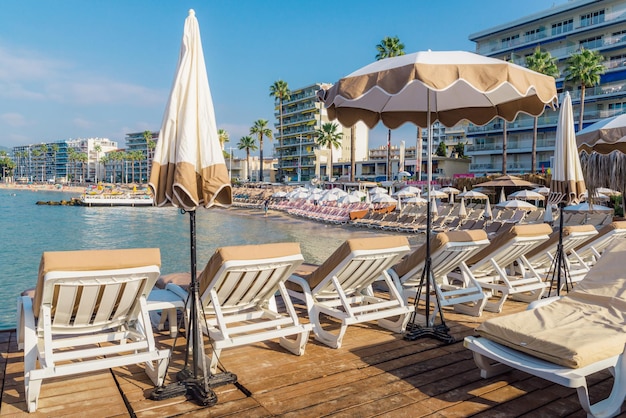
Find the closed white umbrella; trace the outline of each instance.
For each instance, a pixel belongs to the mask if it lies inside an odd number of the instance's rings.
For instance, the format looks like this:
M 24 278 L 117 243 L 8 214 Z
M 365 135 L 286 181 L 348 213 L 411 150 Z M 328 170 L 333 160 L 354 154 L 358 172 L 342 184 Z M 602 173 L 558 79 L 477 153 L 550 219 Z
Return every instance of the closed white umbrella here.
M 558 248 L 555 254 L 555 262 L 551 280 L 557 279 L 556 294 L 560 295 L 563 275 L 566 290 L 569 290 L 568 281 L 568 273 L 566 255 L 563 249 L 563 205 L 569 205 L 578 204 L 586 188 L 577 147 L 571 98 L 567 91 L 560 108 L 556 134 L 554 164 L 547 203 L 551 205 L 559 205 L 561 209 L 559 224 L 559 239 Z
M 485 210 L 483 216 L 486 219 L 492 219 L 493 217 L 492 211 L 489 199 L 486 200 Z
M 198 22 L 194 11 L 190 10 L 184 26 L 182 43 L 174 80 L 164 114 L 154 157 L 149 183 L 158 206 L 172 205 L 181 208 L 190 215 L 191 279 L 189 309 L 190 315 L 187 333 L 187 352 L 192 354 L 186 357 L 184 368 L 180 373 L 189 375 L 182 385 L 177 383 L 170 385 L 173 390 L 158 388 L 152 393 L 156 399 L 170 397 L 173 392 L 192 393 L 198 402 L 205 405 L 213 405 L 218 399 L 209 386 L 210 371 L 206 368 L 201 322 L 203 318 L 201 314 L 196 271 L 196 235 L 195 215 L 197 207 L 226 206 L 232 204 L 232 190 L 218 136 L 218 132 L 202 47 Z M 188 357 L 194 367 L 188 368 Z
M 502 187 L 501 190 L 500 196 L 499 203 L 505 202 L 506 200 L 505 192 L 504 191 L 504 187 Z
M 462 218 L 468 217 L 467 216 L 467 212 L 465 204 L 465 199 L 463 198 L 461 198 L 460 206 L 458 216 Z

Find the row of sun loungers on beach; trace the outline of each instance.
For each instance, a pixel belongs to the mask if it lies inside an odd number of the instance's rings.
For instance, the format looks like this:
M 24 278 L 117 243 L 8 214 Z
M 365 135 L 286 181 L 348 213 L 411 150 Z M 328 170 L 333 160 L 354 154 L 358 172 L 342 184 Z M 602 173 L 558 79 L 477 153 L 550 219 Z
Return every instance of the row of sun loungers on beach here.
M 546 224 L 514 224 L 491 239 L 483 229 L 443 231 L 430 238 L 431 275 L 422 275 L 427 261 L 426 244 L 412 251 L 405 236 L 383 235 L 347 240 L 319 266 L 306 265 L 298 243 L 278 243 L 218 248 L 198 277 L 204 322 L 202 327 L 212 340 L 212 351 L 208 359 L 211 371 L 216 373 L 221 350 L 277 338 L 283 348 L 296 355 L 303 355 L 311 330 L 317 340 L 333 348 L 339 348 L 349 325 L 374 321 L 391 332 L 403 333 L 411 318 L 427 327 L 435 323 L 438 309 L 428 309 L 420 316 L 415 300 L 425 300 L 425 280 L 429 280 L 433 306 L 447 307 L 479 317 L 484 309 L 499 313 L 508 297 L 542 306 L 541 297 L 555 286 L 548 280 L 559 236 Z M 18 342 L 25 355 L 25 388 L 28 410 L 35 411 L 42 379 L 141 363 L 156 386 L 162 384 L 170 352 L 156 347 L 150 322 L 161 328 L 166 320 L 176 321 L 176 310 L 181 310 L 186 321 L 190 318 L 185 306 L 190 279 L 188 272 L 158 277 L 161 263 L 159 249 L 44 252 L 36 288 L 18 299 Z M 479 328 L 481 338 L 468 337 L 466 345 L 476 353 L 476 361 L 485 377 L 501 371 L 501 367 L 491 365 L 485 357 L 533 373 L 571 387 L 578 387 L 582 405 L 585 411 L 618 413 L 625 396 L 626 361 L 621 354 L 626 342 L 625 306 L 626 302 L 626 278 L 621 271 L 621 260 L 626 254 L 626 222 L 614 222 L 599 231 L 590 226 L 569 226 L 563 232 L 565 262 L 571 270 L 584 270 L 572 291 L 558 303 L 537 307 L 535 313 L 519 315 L 519 321 L 491 320 Z M 611 367 L 616 375 L 616 389 L 609 401 L 590 407 L 584 377 L 572 378 L 575 373 Z M 539 357 L 553 361 L 552 356 L 563 357 L 562 346 L 570 350 L 562 368 L 524 360 L 520 367 L 515 349 L 534 355 L 534 342 L 525 347 L 527 338 L 535 342 L 537 336 L 546 341 Z M 309 321 L 300 321 L 295 306 L 304 306 Z M 581 320 L 580 329 L 590 333 L 584 337 L 577 334 L 578 324 L 571 321 L 572 315 Z M 604 262 L 606 252 L 612 251 L 610 270 Z M 340 325 L 328 329 L 327 316 Z M 553 314 L 548 306 L 561 307 L 562 311 Z M 542 322 L 536 328 L 528 327 L 526 321 L 536 325 L 539 317 Z M 575 370 L 563 378 L 563 367 Z M 492 333 L 494 344 L 483 343 Z M 570 364 L 584 356 L 582 364 Z M 501 343 L 514 349 L 500 348 Z

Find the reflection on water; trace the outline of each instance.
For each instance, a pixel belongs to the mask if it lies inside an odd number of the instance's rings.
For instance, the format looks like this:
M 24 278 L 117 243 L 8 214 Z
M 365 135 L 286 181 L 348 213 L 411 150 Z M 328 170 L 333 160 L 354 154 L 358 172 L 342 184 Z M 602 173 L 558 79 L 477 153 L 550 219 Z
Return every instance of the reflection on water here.
M 43 251 L 156 247 L 161 249 L 163 274 L 180 271 L 190 271 L 189 216 L 174 208 L 90 207 L 41 206 L 34 204 L 39 200 L 43 201 L 68 199 L 73 196 L 57 192 L 46 192 L 16 191 L 0 189 L 0 231 L 3 238 L 0 253 L 0 302 L 0 328 L 11 328 L 15 326 L 15 298 L 23 290 L 36 284 L 39 261 Z M 197 251 L 198 269 L 202 269 L 213 252 L 220 246 L 254 244 L 274 242 L 299 242 L 305 261 L 312 263 L 319 263 L 326 259 L 345 239 L 372 234 L 371 230 L 328 225 L 294 218 L 284 214 L 270 212 L 270 216 L 264 217 L 262 211 L 233 209 L 199 209 L 197 213 Z M 420 236 L 410 236 L 411 243 L 416 244 Z

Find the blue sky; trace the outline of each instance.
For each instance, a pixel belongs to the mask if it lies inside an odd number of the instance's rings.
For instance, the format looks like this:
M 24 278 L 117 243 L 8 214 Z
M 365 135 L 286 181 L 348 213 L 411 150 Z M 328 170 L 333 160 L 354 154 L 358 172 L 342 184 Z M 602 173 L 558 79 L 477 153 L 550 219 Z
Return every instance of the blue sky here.
M 231 140 L 227 147 L 235 145 L 258 118 L 268 119 L 273 125 L 273 100 L 269 95 L 269 85 L 282 78 L 294 89 L 318 82 L 333 82 L 374 60 L 378 43 L 386 36 L 399 36 L 407 53 L 423 50 L 475 50 L 475 44 L 468 40 L 469 35 L 549 8 L 554 3 L 543 0 L 508 1 L 496 0 L 450 0 L 446 1 L 404 0 L 265 0 L 201 0 L 196 1 L 112 0 L 105 1 L 1 0 L 0 5 L 0 147 L 83 137 L 106 137 L 123 145 L 125 133 L 159 129 L 177 63 L 184 22 L 190 8 L 195 10 L 199 23 L 218 127 L 228 130 Z M 393 142 L 414 140 L 415 127 L 403 127 L 392 133 Z M 385 144 L 386 129 L 380 125 L 370 133 L 370 147 Z

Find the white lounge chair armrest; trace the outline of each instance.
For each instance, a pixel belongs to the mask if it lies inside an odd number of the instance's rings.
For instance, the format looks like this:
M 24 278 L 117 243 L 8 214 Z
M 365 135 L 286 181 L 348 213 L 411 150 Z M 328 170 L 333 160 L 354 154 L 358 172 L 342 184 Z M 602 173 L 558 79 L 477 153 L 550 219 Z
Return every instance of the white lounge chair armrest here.
M 303 278 L 296 275 L 290 275 L 288 279 L 287 280 L 292 282 L 296 284 L 301 287 L 302 287 L 303 291 L 303 292 L 307 292 L 311 293 L 311 290 L 309 285 L 307 281 Z
M 187 300 L 188 296 L 188 292 L 184 289 L 178 285 L 172 283 L 168 283 L 170 284 L 167 284 L 165 289 L 172 292 L 182 299 L 183 301 Z

